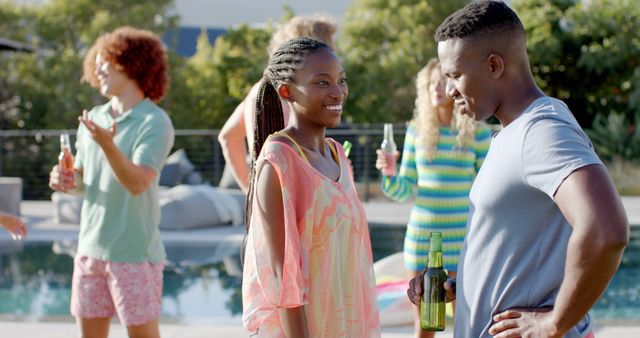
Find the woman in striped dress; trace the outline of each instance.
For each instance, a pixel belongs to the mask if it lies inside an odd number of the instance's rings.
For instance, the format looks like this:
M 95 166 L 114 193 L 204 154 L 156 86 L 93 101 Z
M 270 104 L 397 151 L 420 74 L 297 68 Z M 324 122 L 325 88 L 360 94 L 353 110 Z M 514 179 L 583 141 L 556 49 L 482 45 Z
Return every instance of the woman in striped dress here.
M 416 195 L 404 242 L 404 260 L 411 279 L 426 268 L 429 248 L 429 234 L 433 231 L 442 232 L 443 240 L 442 244 L 444 267 L 452 278 L 456 275 L 458 258 L 465 237 L 468 209 L 468 195 L 473 180 L 488 150 L 492 132 L 484 125 L 476 123 L 471 117 L 461 114 L 454 107 L 453 99 L 445 94 L 446 78 L 442 75 L 439 62 L 434 58 L 416 75 L 417 94 L 414 118 L 409 124 L 405 138 L 401 166 L 398 174 L 393 176 L 382 175 L 382 192 L 394 201 L 403 202 Z M 378 149 L 376 167 L 382 171 L 387 165 L 384 154 Z M 421 332 L 418 319 L 416 325 L 416 337 L 433 337 L 433 332 Z

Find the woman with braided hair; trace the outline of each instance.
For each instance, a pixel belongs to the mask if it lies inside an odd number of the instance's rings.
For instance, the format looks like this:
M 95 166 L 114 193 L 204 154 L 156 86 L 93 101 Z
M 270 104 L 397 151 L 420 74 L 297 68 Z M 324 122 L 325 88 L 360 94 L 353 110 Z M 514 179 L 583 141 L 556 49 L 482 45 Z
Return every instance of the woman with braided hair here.
M 240 188 L 246 193 L 248 189 L 250 172 L 247 163 L 248 154 L 245 144 L 245 138 L 250 149 L 253 142 L 253 118 L 259 83 L 256 83 L 227 120 L 220 131 L 218 138 L 226 164 L 225 171 L 230 173 Z M 306 36 L 314 37 L 321 40 L 334 50 L 334 35 L 337 28 L 334 18 L 323 14 L 315 14 L 308 16 L 295 16 L 279 27 L 272 37 L 267 48 L 268 55 L 272 55 L 279 46 L 290 39 Z M 283 116 L 286 127 L 289 118 L 289 112 L 288 107 L 283 101 Z
M 313 38 L 304 37 L 287 41 L 271 56 L 259 89 L 256 109 L 251 177 L 247 200 L 247 235 L 243 279 L 243 324 L 250 332 L 257 332 L 257 337 L 341 337 L 366 338 L 380 336 L 371 247 L 365 213 L 358 199 L 350 166 L 340 144 L 325 136 L 325 129 L 339 124 L 348 90 L 344 70 L 334 52 L 323 42 Z M 280 99 L 287 103 L 292 115 L 285 130 Z

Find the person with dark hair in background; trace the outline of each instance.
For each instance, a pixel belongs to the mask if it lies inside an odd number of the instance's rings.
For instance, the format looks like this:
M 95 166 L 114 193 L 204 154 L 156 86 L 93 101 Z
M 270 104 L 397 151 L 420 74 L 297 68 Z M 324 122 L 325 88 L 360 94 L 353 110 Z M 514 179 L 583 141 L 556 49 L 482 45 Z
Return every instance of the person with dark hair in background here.
M 247 232 L 243 277 L 243 324 L 250 332 L 257 332 L 257 337 L 300 337 L 327 338 L 344 337 L 359 338 L 380 337 L 380 332 L 371 246 L 365 212 L 358 198 L 350 165 L 340 144 L 324 135 L 327 127 L 335 127 L 340 121 L 348 91 L 345 73 L 338 58 L 327 44 L 314 38 L 304 37 L 291 40 L 280 46 L 271 56 L 259 88 L 254 123 L 253 162 L 247 200 Z M 284 129 L 281 99 L 288 104 L 292 116 L 288 127 Z
M 591 143 L 566 105 L 561 101 L 547 96 L 537 87 L 530 68 L 526 47 L 525 29 L 514 11 L 501 1 L 473 1 L 444 20 L 435 34 L 442 71 L 448 79 L 447 92 L 466 113 L 481 121 L 495 115 L 503 128 L 493 139 L 487 156 L 470 192 L 470 214 L 467 234 L 459 263 L 457 283 L 446 282 L 445 287 L 451 299 L 455 288 L 456 310 L 454 334 L 459 337 L 593 337 L 593 322 L 588 312 L 603 292 L 616 271 L 629 238 L 629 225 L 619 197 L 607 170 L 595 153 Z M 408 294 L 413 303 L 418 303 L 422 292 L 421 279 L 412 280 Z
M 161 311 L 163 267 L 165 252 L 158 228 L 160 217 L 158 197 L 159 174 L 174 141 L 174 129 L 169 116 L 154 103 L 162 99 L 168 89 L 167 60 L 160 38 L 152 32 L 129 27 L 121 27 L 98 38 L 85 57 L 83 79 L 109 99 L 108 103 L 83 112 L 78 129 L 74 170 L 64 170 L 55 165 L 50 175 L 50 187 L 56 191 L 71 192 L 81 191 L 84 196 L 77 253 L 75 257 L 71 297 L 71 312 L 76 318 L 81 337 L 107 337 L 111 319 L 116 313 L 127 329 L 130 337 L 159 337 L 158 321 Z
M 245 137 L 250 149 L 253 144 L 254 137 L 253 132 L 253 118 L 258 90 L 260 82 L 257 82 L 227 120 L 221 130 L 218 138 L 226 163 L 225 170 L 229 170 L 239 187 L 246 193 L 249 185 L 249 168 L 247 164 L 247 150 L 244 143 Z M 295 16 L 279 27 L 273 35 L 267 49 L 269 56 L 284 42 L 294 38 L 306 36 L 319 39 L 327 44 L 330 48 L 334 49 L 334 35 L 336 31 L 336 23 L 332 17 L 321 14 L 317 14 L 310 16 Z M 283 102 L 283 115 L 285 127 L 288 123 L 290 114 L 287 104 Z

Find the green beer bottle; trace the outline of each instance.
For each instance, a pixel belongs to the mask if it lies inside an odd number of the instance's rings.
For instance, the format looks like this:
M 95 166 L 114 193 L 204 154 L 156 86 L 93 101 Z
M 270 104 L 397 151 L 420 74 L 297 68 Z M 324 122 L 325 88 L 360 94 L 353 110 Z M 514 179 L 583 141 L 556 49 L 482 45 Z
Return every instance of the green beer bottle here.
M 443 331 L 445 328 L 445 291 L 443 285 L 447 278 L 447 275 L 443 268 L 442 247 L 442 238 L 440 232 L 431 232 L 430 244 L 430 248 L 428 256 L 428 268 L 424 275 L 423 294 L 420 305 L 420 324 L 422 330 L 433 331 Z

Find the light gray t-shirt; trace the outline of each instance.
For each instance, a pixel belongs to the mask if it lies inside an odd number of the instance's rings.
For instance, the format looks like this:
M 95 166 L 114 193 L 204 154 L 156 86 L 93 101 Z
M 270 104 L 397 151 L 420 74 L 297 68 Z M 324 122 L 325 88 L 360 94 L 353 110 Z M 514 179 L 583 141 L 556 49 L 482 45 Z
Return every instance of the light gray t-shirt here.
M 572 229 L 552 197 L 563 181 L 576 169 L 592 164 L 602 165 L 588 138 L 563 102 L 549 97 L 542 97 L 533 102 L 521 116 L 498 133 L 492 141 L 487 157 L 475 180 L 470 193 L 470 212 L 468 229 L 458 268 L 455 337 L 490 337 L 488 330 L 492 324 L 492 316 L 511 308 L 532 308 L 553 306 L 564 274 L 567 245 Z M 564 337 L 584 337 L 593 325 L 588 315 Z

